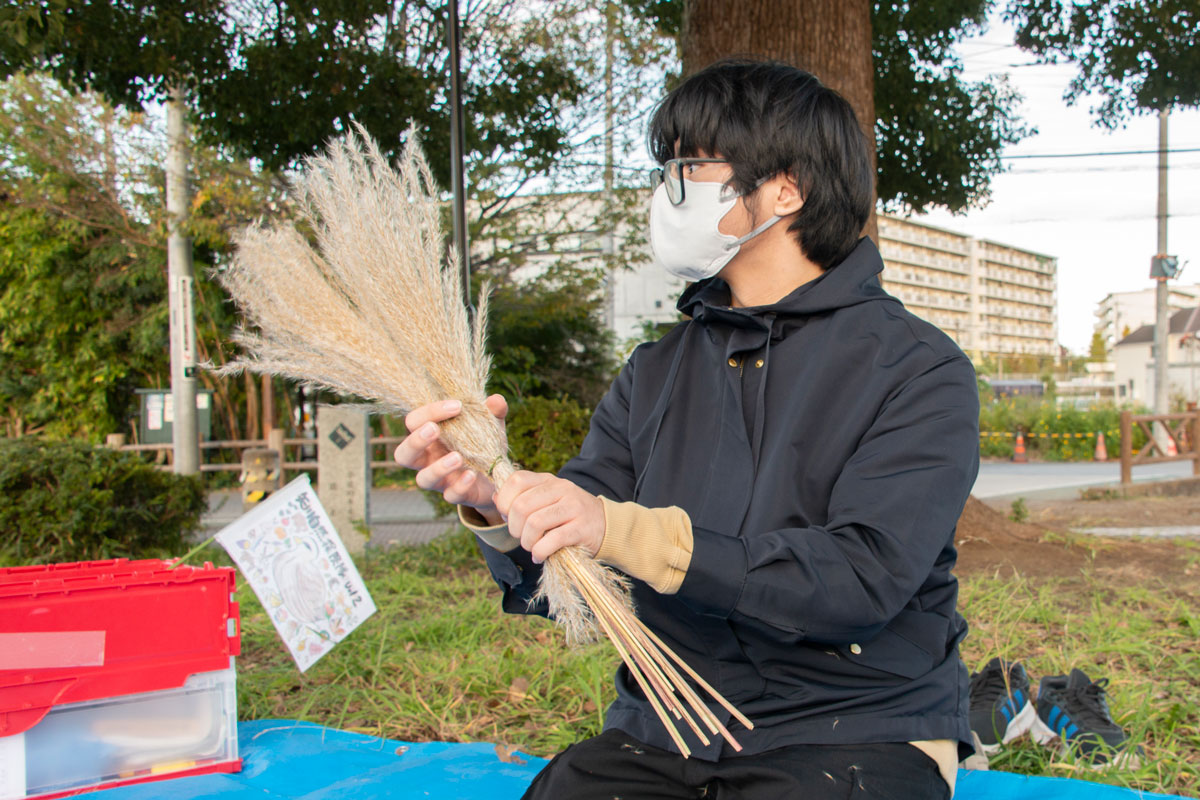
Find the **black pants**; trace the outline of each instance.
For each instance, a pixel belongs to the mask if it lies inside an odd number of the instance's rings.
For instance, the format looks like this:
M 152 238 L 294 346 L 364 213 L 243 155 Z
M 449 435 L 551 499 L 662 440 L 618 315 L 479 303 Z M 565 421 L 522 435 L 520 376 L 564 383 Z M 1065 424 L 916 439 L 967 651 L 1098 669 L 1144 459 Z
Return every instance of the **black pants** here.
M 867 798 L 874 800 L 948 800 L 950 792 L 933 759 L 908 743 L 843 746 L 823 745 L 797 745 L 748 756 L 731 757 L 715 763 L 689 758 L 643 744 L 622 731 L 612 730 L 569 747 L 553 759 L 534 780 L 523 800 L 706 800 L 779 800 L 786 797 L 808 800 Z

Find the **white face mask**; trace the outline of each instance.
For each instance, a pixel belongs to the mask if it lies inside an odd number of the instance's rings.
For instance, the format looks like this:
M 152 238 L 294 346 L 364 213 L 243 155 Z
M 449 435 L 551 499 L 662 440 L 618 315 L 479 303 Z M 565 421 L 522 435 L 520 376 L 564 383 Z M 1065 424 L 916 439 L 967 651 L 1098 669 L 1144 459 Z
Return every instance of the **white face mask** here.
M 763 232 L 781 218 L 775 215 L 743 237 L 736 237 L 722 233 L 717 229 L 720 222 L 737 201 L 738 195 L 720 182 L 687 182 L 684 202 L 678 206 L 671 204 L 664 184 L 654 191 L 650 213 L 650 238 L 654 260 L 669 273 L 690 282 L 716 276 L 738 252 L 743 244 Z

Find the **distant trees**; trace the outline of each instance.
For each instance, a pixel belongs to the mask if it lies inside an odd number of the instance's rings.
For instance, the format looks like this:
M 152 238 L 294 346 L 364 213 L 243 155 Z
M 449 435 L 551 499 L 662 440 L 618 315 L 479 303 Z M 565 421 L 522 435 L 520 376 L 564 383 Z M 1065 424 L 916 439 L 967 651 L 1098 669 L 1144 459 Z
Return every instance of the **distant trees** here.
M 46 76 L 15 76 L 0 84 L 0 412 L 7 436 L 41 431 L 60 436 L 82 435 L 94 441 L 113 431 L 127 432 L 136 387 L 165 384 L 168 367 L 166 341 L 165 220 L 162 191 L 162 136 L 151 119 L 112 107 L 96 95 L 72 93 Z M 225 255 L 235 228 L 278 207 L 282 187 L 277 180 L 201 147 L 194 154 L 192 213 L 189 228 L 201 267 L 213 267 Z M 223 363 L 233 316 L 224 296 L 203 268 L 197 277 L 198 359 Z M 215 421 L 218 432 L 238 439 L 259 422 L 242 416 L 247 399 L 255 399 L 254 385 L 216 379 L 204 372 L 200 378 L 218 397 Z
M 126 0 L 84 4 L 47 0 L 0 10 L 0 76 L 10 76 L 14 104 L 29 81 L 55 95 L 47 100 L 60 116 L 106 114 L 117 123 L 107 136 L 88 120 L 43 132 L 57 149 L 55 163 L 27 166 L 42 155 L 26 132 L 39 113 L 8 103 L 4 134 L 14 158 L 0 174 L 3 226 L 0 235 L 6 333 L 0 348 L 0 365 L 14 367 L 0 378 L 0 401 L 10 434 L 37 430 L 94 437 L 125 428 L 133 386 L 166 383 L 165 231 L 162 128 L 139 117 L 143 103 L 176 95 L 186 99 L 195 134 L 190 218 L 184 228 L 203 267 L 220 268 L 236 228 L 262 214 L 286 213 L 285 185 L 274 176 L 356 121 L 365 125 L 386 150 L 397 150 L 409 125 L 415 122 L 436 173 L 448 173 L 445 3 L 438 0 L 344 2 L 317 0 L 308 3 Z M 585 32 L 578 10 L 565 1 L 549 3 L 543 17 L 510 0 L 474 4 L 463 25 L 470 188 L 479 202 L 475 231 L 505 226 L 511 196 L 557 168 L 575 128 L 592 122 L 568 117 L 596 63 L 576 59 Z M 197 377 L 216 393 L 218 436 L 258 436 L 258 393 L 252 381 L 220 380 L 202 371 Z M 202 271 L 196 278 L 198 359 L 222 363 L 232 317 L 225 295 Z M 565 317 L 573 314 L 563 303 L 581 301 L 576 327 L 591 318 L 594 330 L 562 345 L 572 350 L 604 339 L 598 284 L 586 275 L 575 282 L 559 280 L 550 304 Z M 129 156 L 137 138 L 150 145 L 137 153 L 136 168 L 97 193 L 92 191 L 95 140 Z M 520 241 L 490 260 L 488 273 L 504 278 L 522 261 Z M 119 278 L 112 297 L 95 290 L 100 275 Z M 117 377 L 100 379 L 80 359 L 104 365 Z M 44 189 L 60 177 L 64 188 L 53 200 Z M 20 77 L 37 69 L 59 81 Z M 137 308 L 123 311 L 112 304 L 119 296 Z M 252 157 L 265 171 L 250 169 L 238 157 Z M 49 314 L 30 298 L 56 304 Z M 45 254 L 24 252 L 41 240 Z M 511 291 L 513 302 L 534 301 Z
M 1017 44 L 1046 61 L 1070 61 L 1077 65 L 1079 71 L 1069 86 L 1066 100 L 1072 104 L 1096 92 L 1100 101 L 1091 109 L 1100 125 L 1110 128 L 1119 127 L 1130 115 L 1200 105 L 1200 8 L 1193 0 L 1009 0 L 1005 15 L 1017 28 Z
M 154 180 L 128 152 L 139 131 L 136 120 L 92 99 L 73 98 L 49 80 L 23 77 L 0 86 L 0 413 L 7 436 L 42 431 L 64 435 L 83 434 L 94 440 L 111 431 L 123 429 L 124 411 L 131 401 L 133 388 L 165 366 L 165 351 L 160 342 L 165 316 L 163 268 L 164 256 L 142 199 Z

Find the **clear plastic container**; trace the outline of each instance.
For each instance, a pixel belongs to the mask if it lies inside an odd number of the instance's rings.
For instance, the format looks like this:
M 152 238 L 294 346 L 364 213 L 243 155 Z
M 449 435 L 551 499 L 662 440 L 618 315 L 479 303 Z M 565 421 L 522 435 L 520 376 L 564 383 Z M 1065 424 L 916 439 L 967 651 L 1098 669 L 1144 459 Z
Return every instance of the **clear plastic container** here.
M 54 707 L 43 720 L 24 733 L 26 796 L 97 787 L 116 782 L 186 771 L 237 760 L 236 695 L 236 674 L 231 662 L 229 669 L 192 675 L 181 688 L 115 697 Z

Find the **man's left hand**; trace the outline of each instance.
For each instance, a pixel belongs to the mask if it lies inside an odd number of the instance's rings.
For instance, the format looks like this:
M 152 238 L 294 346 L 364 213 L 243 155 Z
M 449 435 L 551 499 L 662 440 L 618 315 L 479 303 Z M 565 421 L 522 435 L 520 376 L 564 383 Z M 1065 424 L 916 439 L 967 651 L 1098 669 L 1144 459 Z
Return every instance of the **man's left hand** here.
M 509 533 L 520 540 L 522 547 L 530 552 L 535 562 L 540 563 L 562 547 L 579 545 L 592 557 L 599 551 L 605 535 L 605 513 L 600 499 L 567 480 L 545 473 L 518 471 L 509 478 L 495 497 L 496 507 L 507 520 Z

